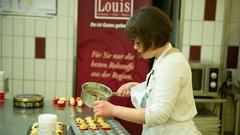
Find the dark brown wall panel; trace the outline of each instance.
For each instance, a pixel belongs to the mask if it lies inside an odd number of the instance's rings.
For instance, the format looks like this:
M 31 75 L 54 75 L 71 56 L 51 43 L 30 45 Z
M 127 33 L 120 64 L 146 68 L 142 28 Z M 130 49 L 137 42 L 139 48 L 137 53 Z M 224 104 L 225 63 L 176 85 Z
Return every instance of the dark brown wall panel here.
M 237 46 L 228 46 L 227 61 L 227 68 L 237 68 L 238 60 L 239 51 L 239 47 Z
M 201 55 L 201 46 L 190 46 L 190 53 L 189 60 L 198 61 L 200 61 Z
M 46 50 L 44 49 L 46 49 L 45 44 L 45 38 L 41 37 L 36 37 L 35 40 L 35 58 L 38 58 L 45 59 L 45 54 Z
M 216 2 L 218 1 L 214 0 L 205 0 L 205 7 L 204 16 L 204 20 L 214 21 L 215 20 L 216 10 Z

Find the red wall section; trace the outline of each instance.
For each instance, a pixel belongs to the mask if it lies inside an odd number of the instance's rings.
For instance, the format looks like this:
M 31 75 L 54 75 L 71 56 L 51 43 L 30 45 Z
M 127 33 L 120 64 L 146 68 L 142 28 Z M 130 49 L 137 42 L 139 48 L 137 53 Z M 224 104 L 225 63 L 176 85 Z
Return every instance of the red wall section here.
M 216 7 L 217 1 L 215 0 L 205 0 L 205 4 L 204 17 L 205 22 L 206 20 L 211 21 L 215 21 L 216 11 Z
M 238 62 L 239 48 L 238 46 L 228 46 L 227 59 L 227 68 L 231 68 L 236 69 L 237 67 Z
M 126 23 L 127 19 L 115 19 L 110 17 L 110 19 L 94 18 L 94 14 L 95 10 L 94 2 L 102 2 L 101 5 L 102 6 L 107 2 L 116 2 L 120 3 L 120 6 L 126 4 L 123 2 L 133 2 L 133 13 L 142 6 L 145 5 L 151 5 L 151 0 L 124 0 L 126 1 L 118 0 L 79 0 L 78 17 L 78 30 L 77 71 L 76 94 L 78 97 L 81 93 L 81 85 L 85 82 L 89 81 L 93 81 L 101 83 L 106 85 L 112 89 L 112 91 L 115 91 L 123 84 L 130 81 L 135 81 L 140 82 L 145 80 L 145 77 L 149 69 L 149 61 L 141 59 L 138 54 L 133 48 L 133 43 L 128 39 L 122 26 Z M 126 129 L 132 134 L 141 134 L 141 126 L 132 123 L 126 122 L 119 120 Z M 130 107 L 132 106 L 130 98 L 126 98 L 112 97 L 111 102 L 118 105 L 128 106 Z M 122 14 L 123 16 L 126 14 Z

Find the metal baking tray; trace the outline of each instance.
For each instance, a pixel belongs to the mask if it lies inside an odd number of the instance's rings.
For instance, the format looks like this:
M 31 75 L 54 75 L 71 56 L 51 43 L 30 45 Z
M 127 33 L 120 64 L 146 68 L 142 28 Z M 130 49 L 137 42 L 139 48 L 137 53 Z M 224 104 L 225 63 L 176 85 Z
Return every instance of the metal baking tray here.
M 43 105 L 44 99 L 42 95 L 36 94 L 18 94 L 20 95 L 15 95 L 13 98 L 13 104 L 15 107 L 26 108 L 35 108 L 42 107 Z
M 64 135 L 67 135 L 67 127 L 64 123 L 63 125 L 63 131 Z M 31 133 L 32 128 L 31 130 L 32 126 L 31 124 L 28 128 L 27 133 L 26 135 L 30 135 Z
M 90 130 L 92 129 L 84 130 L 80 130 L 77 125 L 75 121 L 75 118 L 79 117 L 84 118 L 88 116 L 94 117 L 93 114 L 92 114 L 80 113 L 82 114 L 74 115 L 76 116 L 72 118 L 70 123 L 70 127 L 72 131 L 72 134 L 75 135 L 130 135 L 130 133 L 128 133 L 128 132 L 119 122 L 112 118 L 104 118 L 107 123 L 110 124 L 111 128 L 112 129 L 106 130 L 101 129 L 95 130 Z

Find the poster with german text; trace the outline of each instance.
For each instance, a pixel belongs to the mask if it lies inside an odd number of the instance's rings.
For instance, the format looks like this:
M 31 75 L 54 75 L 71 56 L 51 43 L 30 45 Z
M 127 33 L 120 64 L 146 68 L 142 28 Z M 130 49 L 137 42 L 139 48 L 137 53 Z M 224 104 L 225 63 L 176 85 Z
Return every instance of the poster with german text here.
M 78 41 L 77 52 L 77 72 L 76 93 L 77 97 L 81 95 L 82 88 L 81 87 L 83 83 L 88 82 L 96 82 L 101 83 L 109 87 L 113 92 L 117 90 L 122 84 L 129 82 L 140 82 L 144 81 L 147 74 L 149 70 L 149 61 L 141 58 L 137 51 L 133 49 L 134 43 L 126 36 L 125 29 L 125 25 L 130 16 L 144 5 L 150 5 L 152 4 L 151 0 L 79 0 L 78 23 L 78 36 L 77 43 Z M 113 96 L 110 101 L 114 104 L 125 106 L 132 107 L 131 100 L 130 98 L 122 98 Z M 127 127 L 130 128 L 135 128 L 133 127 Z

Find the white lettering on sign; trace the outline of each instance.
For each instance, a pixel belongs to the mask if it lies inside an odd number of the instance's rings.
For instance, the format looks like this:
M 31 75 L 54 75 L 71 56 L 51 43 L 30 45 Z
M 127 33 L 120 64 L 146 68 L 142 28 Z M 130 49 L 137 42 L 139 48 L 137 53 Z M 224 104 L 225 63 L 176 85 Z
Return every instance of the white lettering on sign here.
M 114 0 L 116 1 L 110 0 L 95 0 L 95 9 L 94 15 L 96 19 L 118 19 L 127 20 L 131 15 L 132 17 L 133 11 L 133 0 Z
M 130 2 L 125 2 L 125 4 L 123 0 L 120 0 L 119 2 L 117 1 L 116 1 L 112 2 L 114 1 L 109 1 L 105 3 L 102 5 L 101 0 L 98 0 L 98 6 L 97 11 L 100 12 L 130 12 Z

